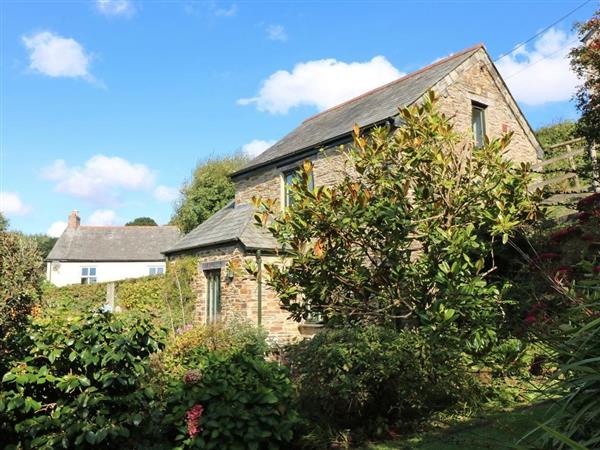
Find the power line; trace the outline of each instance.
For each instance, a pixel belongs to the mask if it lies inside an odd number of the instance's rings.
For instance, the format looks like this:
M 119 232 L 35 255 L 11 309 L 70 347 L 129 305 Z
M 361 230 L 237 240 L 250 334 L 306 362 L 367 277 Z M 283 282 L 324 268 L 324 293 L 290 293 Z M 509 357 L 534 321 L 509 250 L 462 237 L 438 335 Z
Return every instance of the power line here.
M 548 58 L 553 56 L 565 50 L 562 48 L 550 54 L 546 55 L 545 55 L 536 61 L 529 64 L 520 70 L 508 76 L 504 77 L 505 80 L 513 77 L 525 71 Z M 575 43 L 579 39 L 575 39 L 567 43 L 567 46 L 571 46 L 570 45 Z
M 528 43 L 532 41 L 547 31 L 557 24 L 561 22 L 568 17 L 592 1 L 593 0 L 586 0 L 581 4 L 548 26 L 543 29 L 533 36 L 515 47 L 508 52 L 504 54 L 497 58 L 494 62 L 496 62 L 505 57 L 511 54 L 516 50 L 524 46 Z

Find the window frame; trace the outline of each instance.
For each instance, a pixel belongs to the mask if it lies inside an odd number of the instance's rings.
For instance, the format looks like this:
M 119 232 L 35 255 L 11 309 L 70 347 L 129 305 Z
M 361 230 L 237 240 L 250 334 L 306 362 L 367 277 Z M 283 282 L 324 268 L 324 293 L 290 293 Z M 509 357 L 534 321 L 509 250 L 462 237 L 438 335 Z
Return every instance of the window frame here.
M 218 321 L 221 311 L 221 272 L 220 268 L 215 270 L 206 270 L 204 273 L 206 280 L 206 323 L 211 324 Z
M 148 270 L 149 274 L 149 276 L 163 275 L 165 272 L 165 268 L 162 266 L 149 266 Z M 154 272 L 154 273 L 151 272 L 155 271 Z
M 471 128 L 473 136 L 474 142 L 475 147 L 479 148 L 485 145 L 485 139 L 487 130 L 486 121 L 486 113 L 487 105 L 476 101 L 471 101 Z M 480 118 L 480 126 L 481 130 L 480 135 L 476 132 L 476 116 L 475 112 L 477 112 L 477 117 Z
M 286 207 L 290 206 L 293 202 L 289 195 L 289 187 L 293 183 L 294 175 L 298 176 L 298 172 L 300 169 L 299 165 L 289 169 L 282 172 L 283 192 L 283 206 Z M 313 191 L 315 184 L 314 175 L 314 171 L 311 170 L 309 181 L 309 189 Z M 290 182 L 287 181 L 290 180 Z
M 97 266 L 80 266 L 80 284 L 97 284 Z M 93 275 L 92 273 L 93 270 Z

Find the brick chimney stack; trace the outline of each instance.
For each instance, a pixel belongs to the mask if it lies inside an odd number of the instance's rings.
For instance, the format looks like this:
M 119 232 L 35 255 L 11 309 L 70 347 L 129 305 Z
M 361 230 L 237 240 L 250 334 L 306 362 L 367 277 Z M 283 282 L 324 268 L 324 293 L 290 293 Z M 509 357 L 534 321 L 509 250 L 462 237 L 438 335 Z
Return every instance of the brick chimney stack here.
M 73 210 L 70 214 L 68 218 L 68 224 L 67 228 L 70 229 L 77 229 L 80 225 L 80 219 L 79 214 L 77 210 Z

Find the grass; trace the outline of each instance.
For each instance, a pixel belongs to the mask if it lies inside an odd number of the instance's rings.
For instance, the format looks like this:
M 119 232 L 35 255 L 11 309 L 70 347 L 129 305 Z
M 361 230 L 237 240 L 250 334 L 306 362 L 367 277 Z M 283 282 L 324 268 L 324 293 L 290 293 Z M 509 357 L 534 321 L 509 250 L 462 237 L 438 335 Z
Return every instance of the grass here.
M 452 419 L 436 424 L 435 428 L 410 436 L 373 444 L 362 450 L 480 450 L 485 449 L 498 450 L 513 449 L 518 440 L 527 434 L 539 424 L 547 419 L 546 413 L 550 407 L 546 404 L 540 404 L 501 411 L 496 411 L 484 414 L 480 416 L 468 419 Z M 531 444 L 538 434 L 534 434 L 528 439 L 522 442 L 521 445 Z

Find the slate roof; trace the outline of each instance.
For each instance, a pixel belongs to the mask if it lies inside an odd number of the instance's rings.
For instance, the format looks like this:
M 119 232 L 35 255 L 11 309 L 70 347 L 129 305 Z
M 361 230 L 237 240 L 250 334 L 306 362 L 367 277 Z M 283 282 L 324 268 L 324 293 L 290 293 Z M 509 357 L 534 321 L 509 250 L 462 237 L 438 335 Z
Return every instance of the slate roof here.
M 242 175 L 252 170 L 275 162 L 316 147 L 322 146 L 328 141 L 333 141 L 349 134 L 355 124 L 363 127 L 381 122 L 398 114 L 398 108 L 408 106 L 417 100 L 439 81 L 463 63 L 477 51 L 485 47 L 480 44 L 455 54 L 392 82 L 361 95 L 307 119 L 299 126 L 290 133 L 252 160 L 245 166 L 233 174 L 232 177 Z
M 276 242 L 268 231 L 257 227 L 254 223 L 254 208 L 248 204 L 241 204 L 235 205 L 233 201 L 227 205 L 178 241 L 163 253 L 169 254 L 185 250 L 232 243 L 240 243 L 247 249 L 255 250 L 260 249 L 276 249 Z
M 110 227 L 80 226 L 76 228 L 67 228 L 58 240 L 46 260 L 75 261 L 160 261 L 166 259 L 161 252 L 175 243 L 182 236 L 176 226 L 142 226 Z

